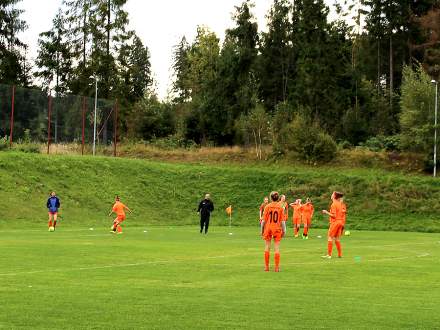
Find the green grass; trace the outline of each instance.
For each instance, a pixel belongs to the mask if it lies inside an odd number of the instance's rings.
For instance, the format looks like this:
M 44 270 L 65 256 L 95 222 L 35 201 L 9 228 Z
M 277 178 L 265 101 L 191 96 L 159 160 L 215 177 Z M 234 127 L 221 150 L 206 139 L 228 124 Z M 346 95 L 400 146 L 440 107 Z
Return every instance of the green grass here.
M 228 227 L 213 227 L 207 236 L 200 235 L 197 228 L 189 226 L 131 227 L 128 219 L 122 236 L 108 233 L 108 222 L 91 232 L 88 228 L 62 226 L 54 233 L 47 232 L 44 227 L 38 230 L 17 229 L 2 230 L 0 244 L 0 270 L 2 307 L 0 313 L 0 329 L 60 329 L 65 328 L 92 329 L 290 329 L 294 328 L 363 329 L 434 329 L 440 324 L 438 305 L 440 298 L 440 287 L 438 281 L 440 249 L 440 234 L 385 232 L 353 232 L 351 236 L 343 239 L 344 259 L 321 260 L 326 247 L 326 238 L 317 239 L 317 235 L 326 235 L 324 230 L 313 230 L 308 241 L 288 237 L 281 242 L 281 273 L 263 273 L 263 243 L 254 227 L 233 228 L 234 235 L 230 236 Z
M 232 203 L 234 210 L 234 224 L 249 226 L 257 223 L 258 208 L 262 198 L 272 190 L 287 194 L 289 199 L 312 197 L 316 210 L 328 208 L 331 192 L 336 189 L 345 192 L 348 205 L 348 225 L 353 229 L 440 232 L 438 213 L 440 206 L 440 181 L 427 176 L 413 175 L 370 169 L 345 169 L 326 167 L 311 167 L 303 166 L 291 167 L 272 165 L 219 165 L 171 163 L 130 159 L 117 159 L 105 157 L 53 156 L 5 152 L 0 152 L 0 199 L 4 203 L 0 210 L 0 228 L 13 228 L 17 226 L 39 226 L 46 221 L 47 214 L 45 205 L 48 194 L 51 190 L 56 190 L 62 201 L 64 222 L 74 226 L 100 225 L 108 221 L 107 215 L 116 194 L 120 194 L 124 202 L 136 211 L 127 221 L 136 226 L 156 224 L 188 225 L 197 223 L 198 219 L 194 209 L 205 192 L 211 192 L 217 209 L 213 215 L 213 223 L 220 226 L 228 223 L 223 209 Z M 326 228 L 328 219 L 317 213 L 313 221 L 316 227 Z

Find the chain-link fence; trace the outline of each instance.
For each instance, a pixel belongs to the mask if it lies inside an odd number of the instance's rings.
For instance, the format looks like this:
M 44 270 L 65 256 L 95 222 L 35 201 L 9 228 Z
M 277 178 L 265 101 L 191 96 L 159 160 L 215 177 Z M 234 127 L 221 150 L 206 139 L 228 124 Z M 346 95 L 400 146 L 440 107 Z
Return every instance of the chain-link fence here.
M 54 96 L 39 90 L 0 84 L 0 136 L 7 139 L 11 147 L 15 143 L 38 143 L 47 145 L 47 153 L 70 149 L 83 153 L 108 153 L 110 148 L 116 156 L 116 148 L 118 140 L 118 104 L 114 101 L 74 95 Z

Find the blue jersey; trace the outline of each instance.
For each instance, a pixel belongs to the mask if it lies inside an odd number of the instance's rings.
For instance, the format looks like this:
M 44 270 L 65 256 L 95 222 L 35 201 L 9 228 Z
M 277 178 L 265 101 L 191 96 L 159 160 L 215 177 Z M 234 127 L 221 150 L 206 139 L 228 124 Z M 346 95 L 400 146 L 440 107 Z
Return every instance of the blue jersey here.
M 58 197 L 54 196 L 55 197 L 50 197 L 47 201 L 47 207 L 49 210 L 49 212 L 58 212 L 58 210 L 60 207 L 60 199 L 59 201 Z

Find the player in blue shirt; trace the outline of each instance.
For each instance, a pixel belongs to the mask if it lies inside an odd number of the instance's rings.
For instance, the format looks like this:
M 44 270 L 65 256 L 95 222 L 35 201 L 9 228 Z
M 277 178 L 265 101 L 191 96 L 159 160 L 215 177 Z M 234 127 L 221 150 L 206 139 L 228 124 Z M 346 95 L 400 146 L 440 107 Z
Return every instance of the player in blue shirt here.
M 55 192 L 51 192 L 50 196 L 47 201 L 47 205 L 49 217 L 49 221 L 48 225 L 49 227 L 49 231 L 54 231 L 56 227 L 58 211 L 61 205 L 60 202 L 59 198 L 56 196 Z

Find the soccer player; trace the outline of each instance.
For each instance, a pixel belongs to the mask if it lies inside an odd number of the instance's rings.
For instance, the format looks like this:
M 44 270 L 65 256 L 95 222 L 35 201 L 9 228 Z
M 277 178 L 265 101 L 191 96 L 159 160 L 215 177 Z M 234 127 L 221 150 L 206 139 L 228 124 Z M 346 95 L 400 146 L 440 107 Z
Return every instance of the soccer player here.
M 198 211 L 197 211 L 200 215 L 200 233 L 202 233 L 204 228 L 206 234 L 207 234 L 209 226 L 210 216 L 211 212 L 215 211 L 214 210 L 214 205 L 212 201 L 211 202 L 211 198 L 210 194 L 206 194 L 204 199 L 199 203 Z
M 288 213 L 289 205 L 286 201 L 286 197 L 285 195 L 281 195 L 280 199 L 280 203 L 283 208 L 284 212 L 284 219 L 282 220 L 287 221 L 288 219 Z
M 282 207 L 279 202 L 279 196 L 278 192 L 271 192 L 270 197 L 272 202 L 267 205 L 264 209 L 263 220 L 261 224 L 261 232 L 262 236 L 265 241 L 265 271 L 269 271 L 269 265 L 271 242 L 273 238 L 274 241 L 275 259 L 275 272 L 279 272 L 280 256 L 280 252 L 279 248 L 281 239 L 284 237 L 286 230 L 286 226 L 284 218 L 284 211 Z
M 340 241 L 340 237 L 342 232 L 343 222 L 343 206 L 341 202 L 341 198 L 343 197 L 343 194 L 337 191 L 333 192 L 331 197 L 332 203 L 329 211 L 323 209 L 322 213 L 328 215 L 329 219 L 330 225 L 328 233 L 328 253 L 322 258 L 331 259 L 332 254 L 333 242 L 336 246 L 338 251 L 338 257 L 341 258 L 342 256 L 342 249 Z
M 306 198 L 306 202 L 302 207 L 302 220 L 304 228 L 303 231 L 303 239 L 308 239 L 308 232 L 310 228 L 312 219 L 314 212 L 314 207 L 310 198 Z
M 111 232 L 121 234 L 122 232 L 122 228 L 120 225 L 126 218 L 125 210 L 129 211 L 131 213 L 133 212 L 125 205 L 120 201 L 120 197 L 116 196 L 114 205 L 113 206 L 109 214 L 110 217 L 114 212 L 117 216 L 114 220 L 111 228 Z
M 268 197 L 264 197 L 263 203 L 260 206 L 259 214 L 260 224 L 261 226 L 261 222 L 263 221 L 263 214 L 265 206 L 268 205 L 269 201 L 269 198 Z
M 59 210 L 61 206 L 59 198 L 57 197 L 55 192 L 53 191 L 52 191 L 47 201 L 47 205 L 49 218 L 48 224 L 49 228 L 49 231 L 54 231 L 56 227 L 57 223 L 58 211 Z
M 341 237 L 344 233 L 344 232 L 346 221 L 347 207 L 344 201 L 344 200 L 343 196 L 340 200 L 342 205 L 342 220 Z
M 290 205 L 293 209 L 293 218 L 292 218 L 294 230 L 294 237 L 296 238 L 299 236 L 298 231 L 299 233 L 300 226 L 302 219 L 302 201 L 301 199 L 297 199 L 295 202 L 290 204 Z

